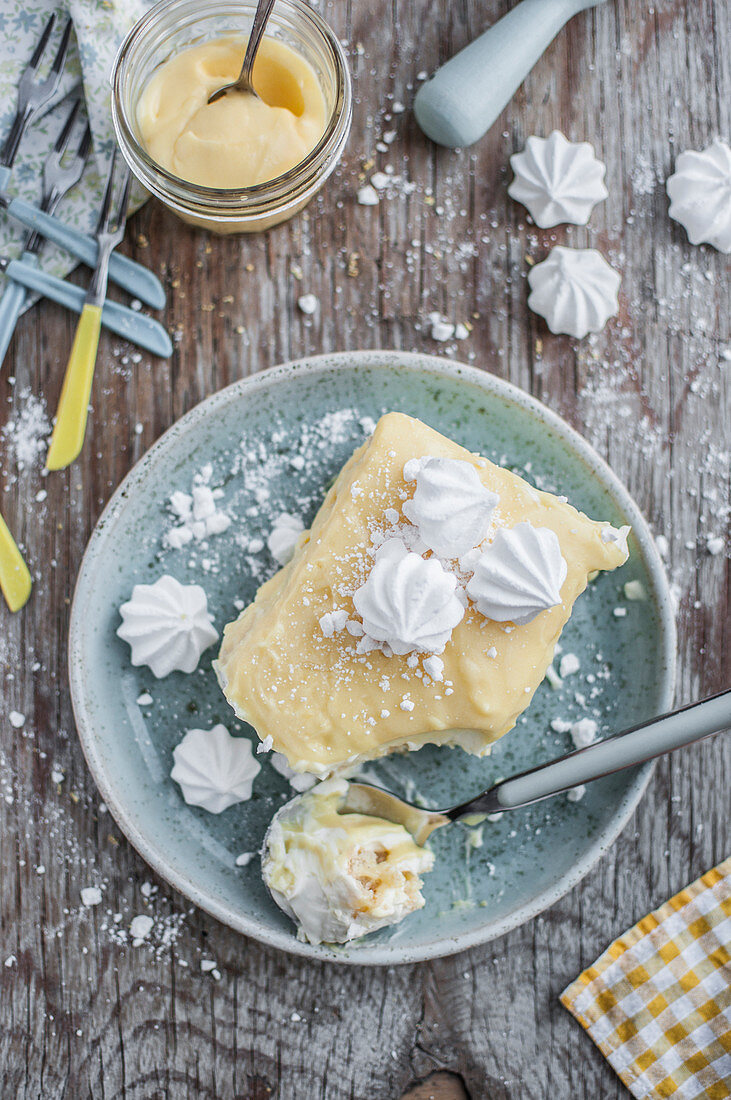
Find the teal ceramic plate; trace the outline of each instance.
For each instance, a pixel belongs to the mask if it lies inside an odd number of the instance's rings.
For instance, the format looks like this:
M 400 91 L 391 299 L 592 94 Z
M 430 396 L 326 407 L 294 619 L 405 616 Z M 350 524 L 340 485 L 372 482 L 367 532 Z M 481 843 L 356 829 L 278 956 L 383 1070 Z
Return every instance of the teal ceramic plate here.
M 575 804 L 562 796 L 485 824 L 481 836 L 458 824 L 435 834 L 436 867 L 425 883 L 426 907 L 397 926 L 342 948 L 303 945 L 262 886 L 258 856 L 243 868 L 234 863 L 238 854 L 258 851 L 271 815 L 293 792 L 265 759 L 250 802 L 231 807 L 217 817 L 186 805 L 170 775 L 173 749 L 187 729 L 221 723 L 242 736 L 255 736 L 229 711 L 211 668 L 215 647 L 205 654 L 197 672 L 156 681 L 148 670 L 131 667 L 128 647 L 116 637 L 120 608 L 136 582 L 151 582 L 164 572 L 203 585 L 220 631 L 276 566 L 266 549 L 252 552 L 251 540 L 264 540 L 280 511 L 299 513 L 308 525 L 336 473 L 382 411 L 399 410 L 415 415 L 467 447 L 514 468 L 540 486 L 563 494 L 591 516 L 633 526 L 630 561 L 618 572 L 600 577 L 580 599 L 562 638 L 563 651 L 579 655 L 582 667 L 557 690 L 544 682 L 525 716 L 484 761 L 454 749 L 430 747 L 371 767 L 385 784 L 439 806 L 460 800 L 505 776 L 570 750 L 569 734 L 554 731 L 550 721 L 592 716 L 606 735 L 671 707 L 675 641 L 670 599 L 662 567 L 645 523 L 624 488 L 593 450 L 558 417 L 524 393 L 490 375 L 435 357 L 376 351 L 318 357 L 283 366 L 231 385 L 190 411 L 155 444 L 117 490 L 90 540 L 77 583 L 70 628 L 70 678 L 75 714 L 84 752 L 104 800 L 131 842 L 156 871 L 198 905 L 242 933 L 298 954 L 353 963 L 386 964 L 409 962 L 461 950 L 504 933 L 556 901 L 584 876 L 622 830 L 648 782 L 648 767 L 595 782 Z M 205 464 L 222 506 L 234 519 L 228 530 L 203 544 L 165 550 L 162 539 L 172 520 L 165 503 L 174 489 L 189 491 L 195 475 Z M 628 602 L 622 586 L 630 579 L 641 579 L 648 599 Z

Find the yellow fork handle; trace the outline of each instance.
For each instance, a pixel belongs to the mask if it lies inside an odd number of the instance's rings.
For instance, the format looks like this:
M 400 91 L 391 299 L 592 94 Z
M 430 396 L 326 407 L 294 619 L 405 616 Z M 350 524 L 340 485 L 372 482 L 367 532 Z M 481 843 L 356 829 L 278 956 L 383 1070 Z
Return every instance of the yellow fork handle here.
M 30 572 L 2 516 L 0 514 L 0 588 L 11 612 L 17 612 L 25 605 L 31 593 L 32 583 Z
M 59 470 L 68 467 L 80 453 L 84 440 L 101 325 L 102 307 L 86 304 L 81 313 L 65 375 L 46 463 L 48 470 Z

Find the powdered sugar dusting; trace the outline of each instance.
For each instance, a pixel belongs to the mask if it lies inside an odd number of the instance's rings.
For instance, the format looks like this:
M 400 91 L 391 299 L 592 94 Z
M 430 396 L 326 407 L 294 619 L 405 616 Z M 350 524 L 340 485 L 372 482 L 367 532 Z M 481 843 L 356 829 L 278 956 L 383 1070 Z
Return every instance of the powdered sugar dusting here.
M 18 471 L 23 471 L 40 463 L 45 454 L 47 441 L 51 428 L 44 400 L 27 389 L 19 393 L 18 408 L 13 416 L 1 430 L 10 460 L 15 462 Z

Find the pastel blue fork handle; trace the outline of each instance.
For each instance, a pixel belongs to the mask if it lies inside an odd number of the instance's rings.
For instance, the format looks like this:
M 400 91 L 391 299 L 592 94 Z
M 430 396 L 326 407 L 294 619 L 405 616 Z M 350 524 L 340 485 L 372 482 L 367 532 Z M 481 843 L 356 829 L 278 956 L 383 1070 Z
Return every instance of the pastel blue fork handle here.
M 27 287 L 11 279 L 7 279 L 0 301 L 0 367 L 4 360 L 19 318 L 23 310 L 28 294 Z M 23 260 L 30 265 L 35 264 L 36 258 L 32 254 L 24 253 Z
M 69 226 L 59 219 L 42 211 L 36 206 L 22 199 L 14 198 L 8 204 L 7 213 L 29 228 L 37 231 L 43 236 L 75 256 L 88 266 L 94 268 L 97 260 L 98 246 L 95 238 Z M 109 263 L 109 279 L 152 308 L 163 309 L 166 298 L 165 291 L 160 281 L 152 271 L 130 259 L 114 252 Z M 0 174 L 0 190 L 2 187 L 2 178 Z
M 102 325 L 140 347 L 162 357 L 169 357 L 172 353 L 172 342 L 165 328 L 156 320 L 119 303 L 106 300 L 102 310 Z M 13 260 L 8 265 L 5 272 L 9 279 L 22 284 L 25 288 L 40 294 L 77 313 L 81 313 L 85 302 L 86 291 L 21 260 Z
M 549 796 L 659 756 L 721 731 L 731 729 L 731 690 L 665 715 L 577 751 L 557 760 L 502 782 L 492 789 L 500 810 L 528 805 Z
M 605 0 L 523 0 L 501 19 L 439 69 L 419 90 L 414 102 L 414 110 L 418 124 L 427 136 L 440 145 L 457 148 L 471 145 L 486 133 L 541 56 L 568 20 L 583 9 L 599 5 Z

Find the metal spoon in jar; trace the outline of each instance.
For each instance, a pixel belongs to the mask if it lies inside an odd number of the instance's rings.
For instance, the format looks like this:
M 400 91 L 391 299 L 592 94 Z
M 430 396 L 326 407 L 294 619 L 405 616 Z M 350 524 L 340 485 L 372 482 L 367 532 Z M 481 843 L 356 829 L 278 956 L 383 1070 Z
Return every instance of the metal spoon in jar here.
M 254 17 L 241 71 L 236 81 L 225 85 L 213 92 L 209 98 L 207 103 L 212 104 L 230 91 L 234 91 L 252 95 L 259 98 L 253 86 L 252 79 L 252 72 L 256 56 L 270 15 L 274 5 L 275 0 L 259 0 Z
M 473 815 L 497 813 L 526 806 L 596 779 L 639 764 L 731 727 L 731 689 L 720 694 L 654 719 L 498 783 L 471 800 L 444 810 L 427 810 L 404 801 L 392 794 L 368 784 L 350 783 L 347 797 L 339 813 L 355 812 L 382 818 L 401 824 L 413 835 L 417 844 L 423 845 L 433 830 L 453 821 Z

